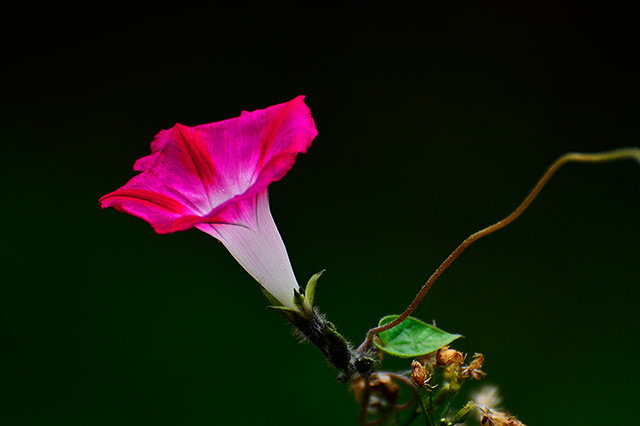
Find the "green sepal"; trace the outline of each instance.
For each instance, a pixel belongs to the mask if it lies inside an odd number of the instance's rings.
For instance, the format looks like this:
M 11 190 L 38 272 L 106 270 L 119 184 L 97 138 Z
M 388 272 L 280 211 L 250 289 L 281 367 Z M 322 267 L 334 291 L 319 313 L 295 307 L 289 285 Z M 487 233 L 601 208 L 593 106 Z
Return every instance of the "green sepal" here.
M 432 353 L 444 346 L 463 336 L 458 334 L 450 334 L 432 325 L 426 323 L 414 317 L 409 317 L 396 326 L 388 330 L 379 333 L 375 345 L 381 350 L 391 355 L 403 358 L 417 357 Z M 399 317 L 399 315 L 390 315 L 380 319 L 379 326 L 385 325 Z
M 311 276 L 305 288 L 305 306 L 307 310 L 311 311 L 313 310 L 313 306 L 315 294 L 315 290 L 316 286 L 318 280 L 326 270 L 324 269 Z
M 463 423 L 469 415 L 473 410 L 475 406 L 475 404 L 471 401 L 470 401 L 455 414 L 451 422 L 451 424 L 455 425 L 456 424 Z
M 282 313 L 286 316 L 289 321 L 293 321 L 292 315 L 299 317 L 302 316 L 302 312 L 300 310 L 283 305 L 280 301 L 275 298 L 272 294 L 262 287 L 260 287 L 263 294 L 266 298 L 272 305 L 267 306 L 267 309 L 278 311 Z
M 299 311 L 303 311 L 305 303 L 305 299 L 304 295 L 299 292 L 298 289 L 294 289 L 293 303 L 294 305 L 295 306 L 299 308 Z
M 282 303 L 278 300 L 268 291 L 263 287 L 260 284 L 260 289 L 263 294 L 269 303 L 273 306 L 282 306 Z
M 460 424 L 464 422 L 475 407 L 475 404 L 471 401 L 470 401 L 455 414 L 451 421 L 444 418 L 440 419 L 438 426 L 452 426 L 458 424 Z
M 280 311 L 295 314 L 300 315 L 300 311 L 296 309 L 288 307 L 281 305 L 279 306 L 273 305 L 269 306 L 267 306 L 267 309 Z

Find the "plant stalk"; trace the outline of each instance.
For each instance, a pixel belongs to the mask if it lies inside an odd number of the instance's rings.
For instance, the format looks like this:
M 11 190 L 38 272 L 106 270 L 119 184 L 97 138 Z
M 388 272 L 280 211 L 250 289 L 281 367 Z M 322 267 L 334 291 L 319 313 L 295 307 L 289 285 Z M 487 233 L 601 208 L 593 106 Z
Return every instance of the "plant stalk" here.
M 640 148 L 630 147 L 610 151 L 595 153 L 567 153 L 556 160 L 545 172 L 528 195 L 513 212 L 501 220 L 471 235 L 460 244 L 441 264 L 433 273 L 422 287 L 411 303 L 399 317 L 387 324 L 369 330 L 365 339 L 357 351 L 361 353 L 371 348 L 375 335 L 392 328 L 404 321 L 418 306 L 434 283 L 442 274 L 462 253 L 468 247 L 477 240 L 503 228 L 515 220 L 526 210 L 549 180 L 561 166 L 569 162 L 592 163 L 599 163 L 623 160 L 636 160 L 640 165 Z

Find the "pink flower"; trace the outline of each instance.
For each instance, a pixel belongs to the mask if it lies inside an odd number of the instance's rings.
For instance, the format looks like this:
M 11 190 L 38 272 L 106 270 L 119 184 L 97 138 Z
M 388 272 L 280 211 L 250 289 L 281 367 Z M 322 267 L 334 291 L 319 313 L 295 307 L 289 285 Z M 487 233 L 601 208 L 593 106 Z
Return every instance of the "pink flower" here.
M 267 187 L 271 182 L 281 179 L 294 164 L 297 154 L 306 152 L 317 133 L 314 122 L 302 95 L 288 102 L 252 112 L 244 112 L 238 117 L 218 122 L 191 127 L 178 124 L 168 130 L 160 131 L 151 144 L 152 154 L 135 161 L 134 170 L 141 172 L 119 189 L 100 198 L 102 208 L 112 207 L 145 220 L 160 234 L 197 228 L 220 240 L 243 267 L 272 295 L 285 306 L 296 309 L 293 302 L 294 290 L 299 289 L 284 245 L 270 212 Z

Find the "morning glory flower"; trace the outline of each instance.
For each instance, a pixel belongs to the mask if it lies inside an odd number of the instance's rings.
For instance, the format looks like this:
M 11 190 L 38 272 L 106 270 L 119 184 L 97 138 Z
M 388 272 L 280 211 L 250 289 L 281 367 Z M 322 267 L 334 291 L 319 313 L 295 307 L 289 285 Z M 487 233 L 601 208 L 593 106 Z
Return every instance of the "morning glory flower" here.
M 252 112 L 244 112 L 238 117 L 218 122 L 191 127 L 180 124 L 159 133 L 151 144 L 151 154 L 136 161 L 134 170 L 140 172 L 120 188 L 100 198 L 102 208 L 110 207 L 146 220 L 158 234 L 162 234 L 196 228 L 221 241 L 241 265 L 283 306 L 295 309 L 294 295 L 299 289 L 283 242 L 270 212 L 268 196 L 268 184 L 282 178 L 294 164 L 297 154 L 306 152 L 317 134 L 314 122 L 302 95 L 290 101 Z

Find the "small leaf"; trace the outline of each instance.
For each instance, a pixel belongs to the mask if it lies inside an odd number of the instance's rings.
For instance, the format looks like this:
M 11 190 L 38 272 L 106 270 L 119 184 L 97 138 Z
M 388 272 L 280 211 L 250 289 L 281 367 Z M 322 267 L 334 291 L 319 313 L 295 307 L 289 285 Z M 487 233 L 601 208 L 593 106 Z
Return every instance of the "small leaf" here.
M 305 296 L 307 304 L 306 307 L 308 310 L 312 310 L 314 301 L 315 291 L 316 285 L 318 280 L 326 270 L 323 270 L 313 275 L 309 280 L 305 288 Z
M 448 333 L 436 327 L 426 323 L 413 317 L 409 317 L 396 326 L 378 334 L 378 338 L 375 343 L 378 348 L 383 351 L 392 355 L 400 357 L 415 357 L 429 354 L 463 336 Z M 379 326 L 385 325 L 399 317 L 399 315 L 390 315 L 380 319 Z
M 291 313 L 298 315 L 300 315 L 300 311 L 299 311 L 296 309 L 284 306 L 280 306 L 272 305 L 271 306 L 267 306 L 267 309 L 274 310 Z

